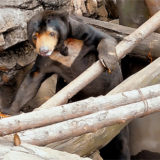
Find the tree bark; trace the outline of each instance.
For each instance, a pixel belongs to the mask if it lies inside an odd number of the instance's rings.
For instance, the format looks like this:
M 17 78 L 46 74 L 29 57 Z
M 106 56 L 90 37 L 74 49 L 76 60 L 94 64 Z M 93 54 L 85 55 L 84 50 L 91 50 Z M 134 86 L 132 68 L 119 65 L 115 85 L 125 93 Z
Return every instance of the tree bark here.
M 93 113 L 104 110 L 107 110 L 115 108 L 121 106 L 133 103 L 133 104 L 140 101 L 144 101 L 148 99 L 160 96 L 160 84 L 148 87 L 136 90 L 134 90 L 113 95 L 100 96 L 96 98 L 88 98 L 88 99 L 77 102 L 67 104 L 62 106 L 54 107 L 51 108 L 38 111 L 34 111 L 29 113 L 19 115 L 3 119 L 0 120 L 0 124 L 1 128 L 0 132 L 0 136 L 3 136 L 9 134 L 14 133 L 28 129 L 35 128 L 48 125 L 67 120 L 79 117 Z M 136 111 L 136 106 L 135 109 Z

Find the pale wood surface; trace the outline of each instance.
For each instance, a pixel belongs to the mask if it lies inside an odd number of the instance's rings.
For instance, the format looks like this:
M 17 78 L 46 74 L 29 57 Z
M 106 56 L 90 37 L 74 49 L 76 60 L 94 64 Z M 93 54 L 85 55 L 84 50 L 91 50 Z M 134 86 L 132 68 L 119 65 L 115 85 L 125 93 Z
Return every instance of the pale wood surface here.
M 1 119 L 0 122 L 1 129 L 0 132 L 0 136 L 2 136 L 20 131 L 37 127 L 45 126 L 51 124 L 79 117 L 93 113 L 104 110 L 107 110 L 122 106 L 129 104 L 135 105 L 135 110 L 137 110 L 136 107 L 135 103 L 141 101 L 145 103 L 145 100 L 159 96 L 160 96 L 160 85 L 158 84 L 156 85 L 150 86 L 148 87 L 121 93 L 113 95 L 100 96 L 96 98 L 93 97 L 88 99 L 77 102 L 71 103 L 64 105 L 41 110 L 10 117 L 8 118 Z M 35 137 L 39 137 L 39 133 L 38 135 L 34 134 Z M 42 139 L 46 139 L 43 136 Z
M 130 27 L 124 26 L 117 24 L 109 22 L 106 22 L 89 18 L 85 17 L 79 17 L 86 23 L 97 27 L 101 29 L 105 32 L 105 31 L 109 34 L 116 38 L 118 41 L 123 40 L 123 38 L 134 32 L 136 29 Z M 135 47 L 134 49 L 133 47 L 132 54 L 144 56 L 148 56 L 148 53 L 151 52 L 151 56 L 155 58 L 160 56 L 159 50 L 160 50 L 159 40 L 160 42 L 160 35 L 157 33 L 153 33 L 149 35 L 144 39 L 140 39 L 142 40 L 137 43 Z

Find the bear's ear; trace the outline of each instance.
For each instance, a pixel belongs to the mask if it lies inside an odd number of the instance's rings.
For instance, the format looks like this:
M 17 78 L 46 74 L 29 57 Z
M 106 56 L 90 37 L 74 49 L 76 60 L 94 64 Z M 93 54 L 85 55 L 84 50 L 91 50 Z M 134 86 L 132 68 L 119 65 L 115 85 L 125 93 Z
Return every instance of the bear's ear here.
M 60 15 L 63 17 L 66 16 L 69 16 L 69 12 L 67 11 L 63 11 L 63 13 L 62 11 Z
M 39 27 L 39 25 L 41 21 L 42 17 L 42 13 L 39 13 L 35 15 L 27 22 L 27 34 L 29 42 L 34 46 L 34 44 L 32 38 L 33 33 L 37 31 Z
M 67 22 L 68 20 L 69 13 L 67 11 L 63 11 L 62 13 L 61 11 L 60 17 L 62 20 Z

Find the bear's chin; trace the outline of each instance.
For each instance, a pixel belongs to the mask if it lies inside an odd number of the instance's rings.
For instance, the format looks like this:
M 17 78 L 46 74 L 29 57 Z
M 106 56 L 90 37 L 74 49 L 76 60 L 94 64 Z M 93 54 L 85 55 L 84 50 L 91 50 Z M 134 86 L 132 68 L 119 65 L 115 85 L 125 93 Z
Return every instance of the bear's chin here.
M 39 55 L 44 56 L 50 56 L 52 53 L 52 51 L 50 51 L 46 53 L 39 53 Z

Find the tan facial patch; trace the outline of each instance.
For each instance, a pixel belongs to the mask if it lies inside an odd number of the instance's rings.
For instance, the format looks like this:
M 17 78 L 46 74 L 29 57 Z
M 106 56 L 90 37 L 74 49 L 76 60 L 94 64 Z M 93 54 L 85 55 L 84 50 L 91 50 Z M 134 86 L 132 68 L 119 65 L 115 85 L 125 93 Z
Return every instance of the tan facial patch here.
M 50 59 L 51 59 L 55 61 L 57 61 L 64 65 L 68 67 L 72 67 L 71 66 L 76 58 L 79 54 L 83 45 L 83 41 L 75 39 L 72 39 L 70 38 L 65 41 L 65 45 L 67 46 L 68 50 L 68 56 L 63 56 L 60 52 L 54 51 L 50 57 L 49 55 Z
M 36 50 L 37 53 L 39 53 L 40 48 L 43 47 L 47 47 L 49 51 L 54 51 L 55 48 L 57 44 L 58 40 L 58 36 L 57 32 L 53 32 L 56 34 L 52 35 L 51 34 L 52 32 L 47 31 L 43 33 L 37 35 L 37 38 L 35 42 Z
M 39 72 L 34 72 L 33 74 L 33 78 L 37 77 L 39 74 Z

